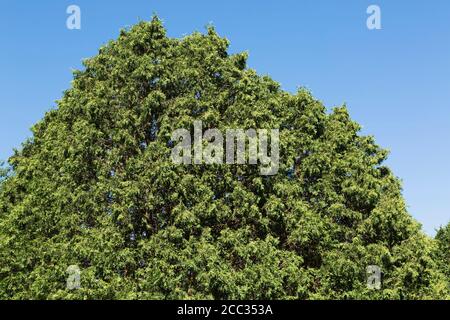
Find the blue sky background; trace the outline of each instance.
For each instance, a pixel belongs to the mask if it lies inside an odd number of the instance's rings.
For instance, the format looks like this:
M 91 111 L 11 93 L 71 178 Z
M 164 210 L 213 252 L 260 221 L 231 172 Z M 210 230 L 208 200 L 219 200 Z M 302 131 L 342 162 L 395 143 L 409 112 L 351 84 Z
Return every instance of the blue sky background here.
M 64 90 L 70 87 L 71 69 L 81 68 L 81 59 L 95 55 L 102 44 L 117 37 L 121 28 L 135 24 L 139 19 L 148 21 L 154 11 L 164 20 L 169 36 L 180 37 L 193 31 L 204 31 L 207 24 L 212 22 L 219 33 L 231 41 L 231 52 L 250 51 L 249 66 L 279 81 L 284 89 L 293 92 L 300 86 L 305 86 L 328 107 L 346 103 L 353 118 L 362 125 L 364 134 L 373 134 L 380 145 L 392 151 L 387 163 L 403 181 L 405 197 L 410 211 L 423 225 L 427 234 L 434 235 L 436 228 L 450 221 L 450 67 L 450 1 L 446 0 L 370 0 L 313 0 L 271 1 L 251 0 L 203 1 L 135 0 L 122 1 L 92 0 L 43 0 L 39 1 L 3 0 L 0 12 L 1 47 L 0 54 L 0 159 L 7 159 L 12 153 L 30 134 L 29 128 L 54 106 Z M 371 4 L 380 5 L 382 14 L 382 30 L 368 30 L 366 26 L 366 9 Z M 66 26 L 66 8 L 72 4 L 80 6 L 82 14 L 82 30 L 68 30 Z

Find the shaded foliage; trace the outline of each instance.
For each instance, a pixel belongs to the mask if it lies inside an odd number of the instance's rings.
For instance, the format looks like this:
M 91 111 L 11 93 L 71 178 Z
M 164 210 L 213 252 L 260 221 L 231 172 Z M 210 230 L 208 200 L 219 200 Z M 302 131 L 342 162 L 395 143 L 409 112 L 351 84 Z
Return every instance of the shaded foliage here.
M 436 259 L 441 271 L 444 275 L 447 280 L 447 287 L 450 288 L 450 222 L 447 226 L 440 228 L 437 233 L 436 236 L 437 247 L 436 252 Z

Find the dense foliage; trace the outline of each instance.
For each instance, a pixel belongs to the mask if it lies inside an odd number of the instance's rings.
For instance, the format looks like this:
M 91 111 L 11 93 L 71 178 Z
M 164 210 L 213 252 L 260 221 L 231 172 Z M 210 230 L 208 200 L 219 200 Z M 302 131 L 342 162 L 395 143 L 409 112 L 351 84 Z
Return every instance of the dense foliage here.
M 444 274 L 447 280 L 447 286 L 450 290 L 450 223 L 445 227 L 441 228 L 437 233 L 436 238 L 437 245 L 436 256 L 437 261 L 442 273 Z
M 278 83 L 246 67 L 246 54 L 228 54 L 228 41 L 209 28 L 207 34 L 195 33 L 180 39 L 168 38 L 160 21 L 155 18 L 121 32 L 118 39 L 101 48 L 98 55 L 85 61 L 85 70 L 75 72 L 73 84 L 58 103 L 33 129 L 33 137 L 8 160 L 13 169 L 0 190 L 0 299 L 173 299 L 177 298 L 254 299 L 415 299 L 448 297 L 447 280 L 436 257 L 437 244 L 421 232 L 420 226 L 407 212 L 398 179 L 382 164 L 388 153 L 376 145 L 373 138 L 359 135 L 360 126 L 351 120 L 344 106 L 330 112 L 304 89 L 293 95 L 282 90 Z M 194 120 L 202 120 L 205 128 L 280 128 L 280 170 L 276 176 L 261 176 L 255 165 L 176 165 L 170 160 L 172 130 L 192 127 Z M 381 290 L 369 289 L 366 284 L 368 265 L 379 265 L 383 273 Z M 66 289 L 67 267 L 77 265 L 81 270 L 81 289 Z M 448 258 L 448 231 L 444 244 Z
M 0 161 L 0 186 L 1 184 L 7 177 L 9 171 L 7 167 L 5 167 L 5 163 L 2 161 Z

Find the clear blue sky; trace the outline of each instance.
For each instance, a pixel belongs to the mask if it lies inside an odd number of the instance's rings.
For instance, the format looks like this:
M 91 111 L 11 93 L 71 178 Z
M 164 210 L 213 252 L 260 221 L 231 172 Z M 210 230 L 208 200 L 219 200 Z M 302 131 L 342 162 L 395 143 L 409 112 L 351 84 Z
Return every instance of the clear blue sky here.
M 179 37 L 196 30 L 203 31 L 206 24 L 212 22 L 220 34 L 231 40 L 231 52 L 248 50 L 250 54 L 249 65 L 261 74 L 267 74 L 279 81 L 286 90 L 295 91 L 298 86 L 305 86 L 328 107 L 346 103 L 353 118 L 363 126 L 365 134 L 374 134 L 379 144 L 391 150 L 388 164 L 403 181 L 404 193 L 410 211 L 423 225 L 426 232 L 433 236 L 436 228 L 450 221 L 450 72 L 450 0 L 370 0 L 294 0 L 290 1 L 232 0 L 223 1 L 117 0 L 43 0 L 39 1 L 3 0 L 0 12 L 1 47 L 0 54 L 0 94 L 1 120 L 0 159 L 6 159 L 30 134 L 29 128 L 50 109 L 70 85 L 72 68 L 81 68 L 81 59 L 95 55 L 100 45 L 118 36 L 120 28 L 135 24 L 139 19 L 148 20 L 155 11 L 164 21 L 170 36 Z M 366 26 L 366 9 L 371 4 L 379 4 L 382 14 L 382 30 L 368 30 Z M 79 5 L 82 13 L 82 30 L 67 30 L 66 25 L 66 8 L 72 4 Z

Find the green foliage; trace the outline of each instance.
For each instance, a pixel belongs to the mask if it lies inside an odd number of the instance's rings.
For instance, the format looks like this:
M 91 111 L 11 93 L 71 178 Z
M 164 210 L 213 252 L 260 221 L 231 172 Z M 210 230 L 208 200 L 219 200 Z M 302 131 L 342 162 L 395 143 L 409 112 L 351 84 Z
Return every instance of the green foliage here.
M 10 172 L 9 168 L 7 167 L 5 167 L 5 163 L 2 161 L 0 161 L 0 190 L 2 185 L 7 178 Z
M 76 71 L 72 86 L 58 103 L 33 129 L 34 136 L 9 161 L 14 172 L 2 186 L 0 194 L 0 299 L 381 299 L 415 299 L 444 298 L 448 291 L 444 277 L 433 258 L 435 244 L 420 232 L 420 227 L 407 212 L 398 179 L 383 164 L 388 153 L 376 145 L 373 138 L 359 135 L 360 126 L 351 120 L 345 107 L 336 108 L 328 115 L 323 105 L 303 89 L 293 95 L 281 90 L 278 83 L 246 67 L 246 54 L 228 54 L 228 41 L 209 28 L 206 34 L 195 33 L 182 39 L 168 38 L 160 21 L 156 17 L 150 22 L 141 22 L 100 49 L 99 55 L 85 61 L 85 71 Z M 280 128 L 280 169 L 277 176 L 260 177 L 257 165 L 176 165 L 170 160 L 171 133 L 178 128 L 192 128 L 194 120 L 202 120 L 206 128 Z M 371 290 L 366 287 L 367 265 L 379 265 L 383 272 L 382 290 Z M 66 290 L 66 270 L 72 264 L 81 268 L 81 289 Z M 448 259 L 448 233 L 445 251 Z
M 437 232 L 436 237 L 437 246 L 436 253 L 436 259 L 441 270 L 447 280 L 447 287 L 450 288 L 450 223 L 445 227 L 443 227 Z

